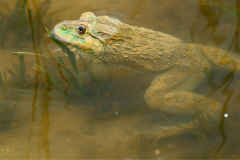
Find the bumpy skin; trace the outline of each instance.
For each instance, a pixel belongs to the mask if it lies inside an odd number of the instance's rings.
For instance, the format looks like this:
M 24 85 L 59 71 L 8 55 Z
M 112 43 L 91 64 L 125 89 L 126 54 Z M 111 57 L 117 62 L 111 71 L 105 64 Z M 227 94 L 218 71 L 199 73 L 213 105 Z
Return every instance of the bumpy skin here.
M 102 16 L 96 17 L 92 12 L 87 12 L 82 14 L 79 20 L 71 21 L 65 21 L 56 25 L 52 32 L 56 39 L 66 44 L 70 45 L 79 49 L 81 55 L 86 61 L 93 73 L 102 80 L 107 74 L 105 68 L 105 64 L 109 64 L 131 70 L 140 72 L 144 72 L 156 74 L 156 76 L 147 90 L 145 96 L 145 100 L 150 108 L 162 110 L 168 112 L 179 114 L 196 114 L 200 113 L 201 118 L 210 116 L 213 120 L 218 121 L 220 117 L 221 104 L 198 94 L 190 92 L 201 83 L 205 76 L 211 70 L 211 63 L 222 66 L 232 71 L 240 71 L 240 57 L 215 47 L 211 47 L 193 44 L 186 44 L 181 40 L 170 35 L 155 31 L 143 28 L 128 25 L 107 16 Z M 163 127 L 161 134 L 159 134 L 160 138 L 180 134 L 193 127 L 192 121 L 187 124 L 183 124 L 182 127 Z M 86 26 L 85 34 L 81 34 L 78 29 L 82 25 Z

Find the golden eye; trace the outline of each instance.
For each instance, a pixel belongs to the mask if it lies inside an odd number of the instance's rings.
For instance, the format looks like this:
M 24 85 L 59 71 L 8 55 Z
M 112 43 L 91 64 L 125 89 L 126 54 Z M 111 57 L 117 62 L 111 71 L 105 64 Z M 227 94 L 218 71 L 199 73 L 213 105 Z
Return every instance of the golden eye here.
M 84 34 L 86 30 L 86 29 L 85 25 L 80 25 L 78 29 L 78 30 L 80 34 Z

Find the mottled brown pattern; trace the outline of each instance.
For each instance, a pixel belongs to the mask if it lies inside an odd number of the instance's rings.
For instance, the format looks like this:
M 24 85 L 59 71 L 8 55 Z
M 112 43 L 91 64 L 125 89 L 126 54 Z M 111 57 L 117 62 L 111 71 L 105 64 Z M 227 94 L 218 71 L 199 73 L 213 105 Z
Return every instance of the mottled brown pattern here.
M 170 35 L 143 28 L 132 26 L 126 24 L 120 23 L 118 26 L 118 31 L 111 37 L 108 40 L 104 45 L 103 55 L 99 58 L 109 63 L 135 70 L 145 72 L 150 72 L 157 73 L 178 66 L 178 67 L 189 68 L 197 67 L 199 68 L 202 63 L 209 63 L 201 56 L 201 46 L 190 45 L 186 44 L 181 40 Z
M 65 43 L 76 47 L 80 49 L 83 57 L 87 55 L 91 57 L 87 59 L 91 61 L 90 65 L 94 71 L 96 77 L 102 77 L 106 74 L 104 64 L 109 64 L 131 70 L 142 72 L 152 73 L 156 75 L 146 92 L 144 97 L 147 103 L 150 108 L 178 114 L 187 114 L 198 115 L 200 120 L 209 122 L 211 120 L 216 122 L 220 120 L 222 104 L 201 95 L 192 92 L 204 79 L 206 75 L 211 69 L 211 63 L 224 67 L 230 71 L 240 71 L 240 60 L 239 56 L 224 51 L 215 47 L 211 47 L 194 44 L 186 44 L 181 40 L 172 36 L 160 32 L 138 27 L 128 25 L 107 16 L 96 17 L 92 12 L 86 12 L 76 21 L 65 21 L 55 26 L 53 33 L 57 39 Z M 159 138 L 177 135 L 186 132 L 187 129 L 192 129 L 197 126 L 191 122 L 183 124 L 180 128 L 170 127 L 159 133 Z M 82 24 L 87 25 L 86 33 L 80 35 L 77 31 L 77 27 Z M 68 33 L 61 29 L 63 25 L 69 29 Z M 99 65 L 102 67 L 97 67 Z

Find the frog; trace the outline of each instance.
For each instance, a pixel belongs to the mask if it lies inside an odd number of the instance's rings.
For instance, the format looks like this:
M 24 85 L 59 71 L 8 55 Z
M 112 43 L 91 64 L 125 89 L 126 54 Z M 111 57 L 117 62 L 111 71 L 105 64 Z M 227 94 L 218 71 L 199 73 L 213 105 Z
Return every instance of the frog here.
M 226 51 L 217 47 L 211 46 L 206 46 L 199 44 L 185 43 L 183 40 L 162 32 L 126 24 L 114 18 L 107 16 L 96 16 L 91 12 L 84 12 L 78 20 L 67 20 L 57 24 L 51 32 L 54 38 L 61 42 L 78 50 L 80 55 L 85 60 L 93 74 L 97 77 L 102 80 L 107 77 L 106 66 L 109 65 L 136 72 L 153 74 L 154 78 L 145 93 L 144 98 L 148 106 L 152 109 L 179 115 L 197 115 L 202 119 L 204 118 L 218 123 L 222 116 L 221 112 L 223 105 L 219 102 L 192 91 L 205 79 L 205 77 L 211 70 L 212 65 L 217 65 L 232 72 L 240 72 L 240 56 Z M 177 126 L 169 126 L 160 128 L 158 139 L 178 135 L 184 133 L 188 130 L 196 128 L 194 121 L 190 121 Z

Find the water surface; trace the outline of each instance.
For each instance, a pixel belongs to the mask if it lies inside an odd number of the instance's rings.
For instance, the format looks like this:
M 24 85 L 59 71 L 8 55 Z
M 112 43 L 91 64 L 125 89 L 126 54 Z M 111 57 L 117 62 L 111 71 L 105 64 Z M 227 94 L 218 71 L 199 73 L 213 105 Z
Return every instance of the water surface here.
M 56 24 L 65 20 L 77 20 L 81 14 L 87 11 L 93 12 L 96 16 L 107 15 L 130 25 L 139 26 L 163 32 L 181 38 L 184 42 L 215 46 L 239 55 L 240 0 L 234 0 L 146 0 L 119 1 L 113 0 L 73 0 L 69 1 L 57 0 L 23 0 L 13 1 L 1 0 L 0 5 L 0 72 L 5 80 L 1 90 L 0 123 L 0 158 L 31 159 L 56 159 L 60 158 L 73 159 L 113 158 L 138 159 L 200 158 L 204 159 L 211 158 L 239 158 L 240 128 L 239 121 L 240 112 L 239 103 L 240 75 L 230 72 L 215 66 L 202 83 L 193 91 L 224 104 L 222 109 L 222 119 L 214 125 L 210 125 L 205 122 L 199 126 L 199 130 L 188 131 L 186 134 L 157 140 L 158 136 L 158 129 L 162 126 L 176 126 L 179 120 L 187 120 L 192 117 L 169 114 L 149 109 L 143 96 L 155 75 L 136 73 L 116 68 L 108 68 L 115 73 L 109 83 L 99 85 L 105 90 L 98 94 L 95 86 L 87 86 L 83 93 L 87 93 L 82 100 L 70 86 L 74 85 L 67 79 L 67 74 L 58 62 L 57 56 L 62 56 L 65 65 L 74 73 L 74 70 L 67 57 L 51 39 L 46 32 L 45 26 L 51 31 Z M 35 55 L 24 55 L 24 64 L 26 68 L 26 77 L 21 79 L 21 76 L 15 77 L 11 73 L 19 73 L 19 55 L 11 54 L 18 51 L 43 54 L 52 58 L 46 58 Z M 61 91 L 46 83 L 49 77 L 36 67 L 34 63 L 44 68 L 54 76 Z M 85 70 L 84 65 L 79 58 L 76 65 L 81 71 Z

